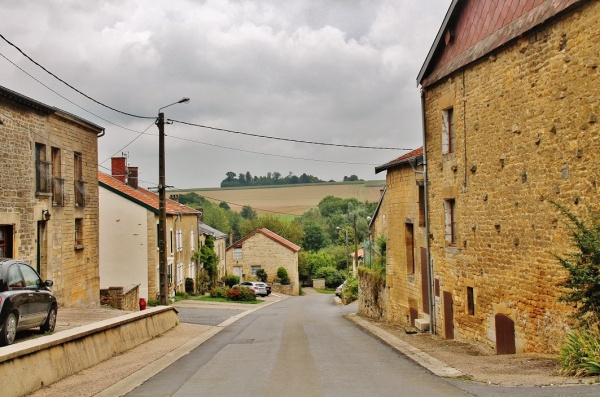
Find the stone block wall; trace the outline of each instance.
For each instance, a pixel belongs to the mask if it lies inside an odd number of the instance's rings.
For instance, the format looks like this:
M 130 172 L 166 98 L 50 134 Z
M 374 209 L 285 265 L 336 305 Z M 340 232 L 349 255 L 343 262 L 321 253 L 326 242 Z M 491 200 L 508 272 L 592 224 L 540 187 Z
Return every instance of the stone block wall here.
M 134 284 L 124 287 L 111 287 L 107 289 L 100 289 L 101 304 L 112 307 L 116 309 L 128 311 L 139 311 L 139 285 Z
M 496 340 L 495 315 L 507 315 L 514 323 L 516 352 L 555 352 L 569 327 L 570 307 L 558 302 L 562 292 L 559 285 L 567 275 L 552 254 L 572 251 L 564 219 L 551 202 L 556 201 L 584 218 L 588 209 L 600 210 L 600 130 L 597 123 L 600 113 L 600 3 L 592 1 L 522 36 L 494 53 L 439 82 L 425 90 L 431 248 L 435 277 L 441 294 L 436 297 L 438 334 L 444 335 L 446 321 L 452 312 L 455 338 L 481 343 L 494 350 Z M 454 153 L 442 154 L 442 110 L 453 107 L 456 137 Z M 450 246 L 445 240 L 445 199 L 455 199 L 457 243 Z M 473 291 L 474 311 L 469 314 L 469 291 Z M 452 301 L 444 302 L 443 292 L 450 293 Z M 446 304 L 451 310 L 446 317 L 443 309 Z

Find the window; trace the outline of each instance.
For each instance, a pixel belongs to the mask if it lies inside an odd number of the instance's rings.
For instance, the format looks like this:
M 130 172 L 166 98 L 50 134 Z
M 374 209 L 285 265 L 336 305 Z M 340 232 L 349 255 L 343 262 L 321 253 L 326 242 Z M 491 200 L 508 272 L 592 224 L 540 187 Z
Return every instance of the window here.
M 22 277 L 21 273 L 17 264 L 13 264 L 9 269 L 8 276 L 8 285 L 9 289 L 21 289 L 25 287 L 25 283 Z
M 174 230 L 170 229 L 170 254 L 172 255 L 174 251 L 173 231 Z
M 407 269 L 407 274 L 414 274 L 415 270 L 414 257 L 414 228 L 412 223 L 405 223 L 405 237 L 406 247 Z
M 424 186 L 420 185 L 422 186 L 418 186 L 419 214 L 419 226 L 421 227 L 425 227 L 425 190 Z
M 192 252 L 194 251 L 195 247 L 194 235 L 194 231 L 191 231 L 190 234 L 191 251 Z
M 77 249 L 81 249 L 84 247 L 83 240 L 83 219 L 81 218 L 76 218 L 75 221 L 75 248 Z
M 183 251 L 183 234 L 182 230 L 178 230 L 177 233 L 177 251 L 179 252 Z
M 456 228 L 456 216 L 455 199 L 449 199 L 444 201 L 445 223 L 445 240 L 448 245 L 456 245 L 457 241 Z
M 455 138 L 454 121 L 453 108 L 449 108 L 442 111 L 442 153 L 444 154 L 453 153 L 455 150 Z
M 467 310 L 469 315 L 475 315 L 474 293 L 474 288 L 472 287 L 467 287 Z
M 234 248 L 233 251 L 233 259 L 236 260 L 241 260 L 242 258 L 242 248 Z
M 75 206 L 79 206 L 81 207 L 85 206 L 85 200 L 86 193 L 84 185 L 86 183 L 83 179 L 83 164 L 82 157 L 81 153 L 74 152 L 74 186 Z
M 257 265 L 252 265 L 251 268 L 251 274 L 252 276 L 256 276 L 257 271 L 262 267 Z
M 46 159 L 46 145 L 38 143 L 35 144 L 36 166 L 36 191 L 39 193 L 50 193 L 50 163 Z
M 41 281 L 38 276 L 32 268 L 26 265 L 22 265 L 21 264 L 20 269 L 23 275 L 25 283 L 25 287 L 29 288 L 33 288 L 35 289 L 40 287 Z
M 51 164 L 52 168 L 52 190 L 53 206 L 64 206 L 64 180 L 61 176 L 61 152 L 60 148 L 52 147 L 51 150 L 52 160 Z
M 5 258 L 12 258 L 13 256 L 12 242 L 13 234 L 13 229 L 12 225 L 0 225 L 0 257 Z

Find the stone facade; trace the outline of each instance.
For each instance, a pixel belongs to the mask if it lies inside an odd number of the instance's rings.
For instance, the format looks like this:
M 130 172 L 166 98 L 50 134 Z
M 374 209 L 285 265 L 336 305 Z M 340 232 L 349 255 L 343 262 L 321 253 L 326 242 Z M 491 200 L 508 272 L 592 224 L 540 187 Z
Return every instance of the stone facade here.
M 555 16 L 464 67 L 423 86 L 426 146 L 431 256 L 435 275 L 437 334 L 480 343 L 495 350 L 500 331 L 496 326 L 500 315 L 514 326 L 514 344 L 517 352 L 555 352 L 569 327 L 568 317 L 573 309 L 557 301 L 562 291 L 558 286 L 567 275 L 552 254 L 563 254 L 572 250 L 564 220 L 551 202 L 556 201 L 584 218 L 588 209 L 600 211 L 600 131 L 598 124 L 600 97 L 600 1 L 581 1 L 579 5 Z M 448 109 L 452 109 L 455 134 L 453 148 L 450 152 L 443 136 L 446 130 L 443 120 Z M 448 224 L 449 209 L 453 205 L 454 227 Z M 460 23 L 456 28 L 455 37 L 460 37 Z
M 401 157 L 385 165 L 376 168 L 376 172 L 386 170 L 386 189 L 382 207 L 375 219 L 385 219 L 386 230 L 392 231 L 386 235 L 386 320 L 391 323 L 414 326 L 414 321 L 419 318 L 429 321 L 430 305 L 429 298 L 430 294 L 427 274 L 425 225 L 423 170 L 422 161 L 422 147 Z
M 54 283 L 53 289 L 60 306 L 95 306 L 99 304 L 98 229 L 97 139 L 103 134 L 103 128 L 64 112 L 0 87 L 0 150 L 0 220 L 2 255 L 24 260 L 38 270 L 43 279 L 51 279 Z
M 267 229 L 262 228 L 255 231 L 227 248 L 226 255 L 227 274 L 244 275 L 246 280 L 250 278 L 253 274 L 253 267 L 265 269 L 268 277 L 267 281 L 272 283 L 277 274 L 277 269 L 282 266 L 286 269 L 291 282 L 291 295 L 299 295 L 298 251 L 300 247 L 284 239 L 280 236 Z

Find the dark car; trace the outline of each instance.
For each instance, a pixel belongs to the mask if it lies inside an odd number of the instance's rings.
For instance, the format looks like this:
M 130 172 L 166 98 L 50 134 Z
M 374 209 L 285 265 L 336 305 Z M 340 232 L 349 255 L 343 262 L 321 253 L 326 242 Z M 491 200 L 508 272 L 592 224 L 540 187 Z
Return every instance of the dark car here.
M 36 271 L 24 262 L 17 260 L 0 258 L 0 345 L 9 345 L 13 343 L 17 332 L 26 329 L 39 327 L 42 333 L 55 331 L 57 313 L 57 301 L 49 287 L 53 285 L 52 280 L 42 281 Z

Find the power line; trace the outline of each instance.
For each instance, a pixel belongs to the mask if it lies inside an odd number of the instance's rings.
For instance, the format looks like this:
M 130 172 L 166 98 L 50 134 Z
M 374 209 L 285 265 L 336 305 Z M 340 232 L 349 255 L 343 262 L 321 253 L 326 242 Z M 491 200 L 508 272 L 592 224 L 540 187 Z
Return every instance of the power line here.
M 327 146 L 341 147 L 350 148 L 371 149 L 382 150 L 399 150 L 410 151 L 415 149 L 398 148 L 394 147 L 379 147 L 355 145 L 338 144 L 309 141 L 287 138 L 276 137 L 256 134 L 214 127 L 193 123 L 176 120 L 172 119 L 167 120 L 174 123 L 178 123 L 197 127 L 219 131 L 227 132 L 235 134 L 239 134 L 247 136 L 269 139 L 292 142 L 307 144 Z
M 119 113 L 132 117 L 144 119 L 155 119 L 156 117 L 145 116 L 141 116 L 125 112 L 119 110 L 109 106 L 91 97 L 74 87 L 56 75 L 34 60 L 20 49 L 20 48 L 11 42 L 7 39 L 0 33 L 0 37 L 7 43 L 18 51 L 30 61 L 50 75 L 67 86 L 81 95 L 94 102 L 104 107 Z
M 99 163 L 100 164 L 101 164 L 109 160 L 113 157 L 121 152 L 130 145 L 143 135 L 147 135 L 146 132 L 149 128 L 153 126 L 155 124 L 154 122 L 148 126 L 144 131 L 138 133 L 138 136 L 137 136 L 123 147 L 116 152 L 110 157 L 106 159 Z
M 134 132 L 138 133 L 140 132 L 123 126 L 113 122 L 94 113 L 86 109 L 67 98 L 48 86 L 32 75 L 16 64 L 11 60 L 7 58 L 4 54 L 0 53 L 0 56 L 34 80 L 55 94 L 73 105 L 86 112 L 110 124 L 123 129 Z

